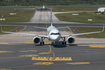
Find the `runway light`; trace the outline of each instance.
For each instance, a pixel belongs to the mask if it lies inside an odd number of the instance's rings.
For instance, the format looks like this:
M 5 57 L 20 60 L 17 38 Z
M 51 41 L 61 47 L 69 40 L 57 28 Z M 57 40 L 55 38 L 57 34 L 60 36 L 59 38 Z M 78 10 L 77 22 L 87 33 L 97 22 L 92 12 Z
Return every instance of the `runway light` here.
M 5 21 L 5 19 L 2 20 Z
M 73 31 L 75 31 L 74 29 Z
M 15 31 L 18 32 L 18 30 Z

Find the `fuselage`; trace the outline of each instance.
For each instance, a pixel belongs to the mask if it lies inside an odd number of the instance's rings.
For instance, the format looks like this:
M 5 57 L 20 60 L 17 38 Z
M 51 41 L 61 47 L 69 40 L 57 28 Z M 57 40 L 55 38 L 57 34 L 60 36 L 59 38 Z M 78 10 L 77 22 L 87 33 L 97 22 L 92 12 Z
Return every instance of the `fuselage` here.
M 43 4 L 43 9 L 45 9 L 45 6 Z
M 54 41 L 59 41 L 61 37 L 61 34 L 59 30 L 52 25 L 48 27 L 47 30 L 49 40 Z

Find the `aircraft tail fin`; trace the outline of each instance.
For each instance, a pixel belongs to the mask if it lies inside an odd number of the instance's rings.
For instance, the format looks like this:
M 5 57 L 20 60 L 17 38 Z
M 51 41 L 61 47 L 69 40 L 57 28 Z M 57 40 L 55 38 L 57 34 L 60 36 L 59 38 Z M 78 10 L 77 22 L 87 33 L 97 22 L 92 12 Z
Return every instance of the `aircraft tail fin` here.
M 52 22 L 52 8 L 51 11 L 51 21 L 50 19 L 51 27 L 53 25 Z

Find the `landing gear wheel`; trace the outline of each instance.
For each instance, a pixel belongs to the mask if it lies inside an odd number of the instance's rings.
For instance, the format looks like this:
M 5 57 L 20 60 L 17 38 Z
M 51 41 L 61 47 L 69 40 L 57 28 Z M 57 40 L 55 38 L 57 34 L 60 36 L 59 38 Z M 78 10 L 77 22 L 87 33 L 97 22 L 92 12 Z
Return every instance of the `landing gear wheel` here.
M 40 42 L 40 45 L 44 45 L 44 42 Z
M 65 40 L 63 43 L 62 41 L 62 45 L 66 45 L 66 44 Z

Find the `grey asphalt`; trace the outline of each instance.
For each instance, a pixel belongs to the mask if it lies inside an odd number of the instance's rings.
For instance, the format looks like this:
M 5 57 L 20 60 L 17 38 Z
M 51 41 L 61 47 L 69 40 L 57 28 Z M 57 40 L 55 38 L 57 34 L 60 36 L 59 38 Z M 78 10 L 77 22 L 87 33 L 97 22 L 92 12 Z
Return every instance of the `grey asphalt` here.
M 4 50 L 7 51 L 12 51 L 14 52 L 6 53 L 0 53 L 0 69 L 6 68 L 4 69 L 19 70 L 30 70 L 28 69 L 35 70 L 43 70 L 41 69 L 46 70 L 46 69 L 53 70 L 58 70 L 56 69 L 62 70 L 66 69 L 68 70 L 70 69 L 75 70 L 79 69 L 77 70 L 104 70 L 105 68 L 105 49 L 103 48 L 91 48 L 88 46 L 73 46 L 59 47 L 61 46 L 53 47 L 52 45 L 51 51 L 55 53 L 53 53 L 45 54 L 40 54 L 38 53 L 45 52 L 49 52 L 50 50 L 49 46 L 48 45 L 42 46 L 36 46 L 32 44 L 20 44 L 16 45 L 0 45 L 0 51 Z M 72 59 L 72 61 L 45 61 L 41 60 L 43 61 L 32 60 L 32 57 L 25 56 L 23 57 L 20 55 L 39 55 L 35 57 L 53 57 L 54 54 L 55 54 L 55 57 L 71 57 Z M 90 64 L 79 64 L 75 65 L 67 64 L 65 63 L 73 63 L 75 62 L 90 62 Z M 53 62 L 53 64 L 49 65 L 40 64 L 38 65 L 34 65 L 32 64 L 37 63 L 40 62 Z M 37 52 L 33 52 L 29 51 L 30 50 L 37 50 Z M 28 51 L 30 52 L 18 52 L 20 51 Z

